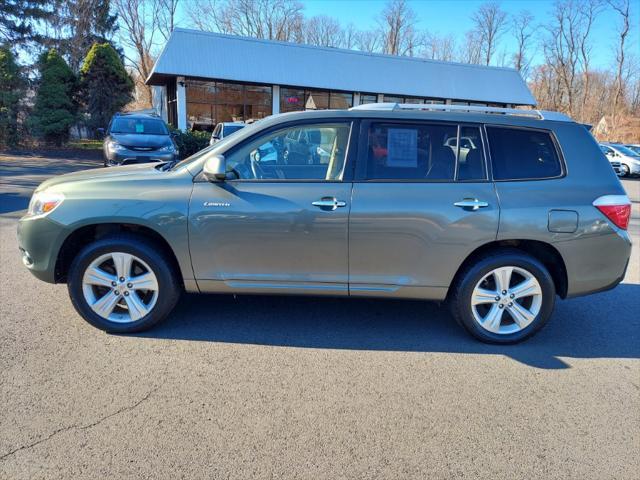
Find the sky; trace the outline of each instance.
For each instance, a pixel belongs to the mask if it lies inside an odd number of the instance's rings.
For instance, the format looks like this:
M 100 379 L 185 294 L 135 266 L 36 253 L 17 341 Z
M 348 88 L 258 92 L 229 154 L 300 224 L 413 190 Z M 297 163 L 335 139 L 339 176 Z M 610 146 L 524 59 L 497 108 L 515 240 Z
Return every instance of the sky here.
M 418 20 L 418 29 L 444 35 L 453 34 L 456 39 L 462 39 L 466 31 L 472 28 L 471 14 L 484 2 L 480 0 L 408 0 L 411 7 L 416 13 Z M 373 29 L 376 25 L 376 16 L 384 7 L 386 0 L 301 0 L 306 18 L 316 15 L 328 15 L 338 19 L 344 27 L 351 23 L 359 30 Z M 593 68 L 606 70 L 612 66 L 615 59 L 616 28 L 618 20 L 610 8 L 597 17 L 592 36 L 592 64 Z M 503 10 L 510 14 L 516 14 L 522 10 L 527 10 L 535 17 L 534 24 L 539 25 L 546 22 L 554 4 L 554 0 L 504 0 L 499 2 Z M 635 50 L 635 55 L 640 57 L 640 0 L 632 0 L 632 28 L 628 43 L 630 51 Z M 502 40 L 502 46 L 511 51 L 509 43 L 514 41 L 509 34 L 505 34 Z M 178 26 L 189 28 L 184 12 L 180 12 Z M 534 65 L 542 62 L 541 51 L 534 55 Z M 192 0 L 183 0 L 183 5 L 188 2 Z
M 457 39 L 463 37 L 465 32 L 472 28 L 471 14 L 484 2 L 480 0 L 409 0 L 409 4 L 416 13 L 419 21 L 419 28 L 444 35 L 453 34 Z M 310 16 L 326 14 L 338 18 L 343 25 L 352 23 L 359 29 L 366 29 L 375 27 L 375 16 L 384 8 L 385 0 L 307 0 L 302 2 L 305 6 L 305 15 Z M 597 17 L 592 36 L 593 48 L 593 67 L 605 69 L 610 67 L 615 60 L 615 50 L 613 46 L 616 39 L 616 28 L 618 20 L 614 12 L 608 10 Z M 528 10 L 535 18 L 534 22 L 539 25 L 546 22 L 554 4 L 554 0 L 505 0 L 498 3 L 510 15 L 516 14 L 522 10 Z M 635 55 L 640 55 L 640 17 L 640 0 L 632 0 L 632 29 L 629 40 L 629 49 L 635 48 Z M 513 39 L 506 33 L 501 42 L 506 46 Z M 536 58 L 537 64 L 543 59 Z

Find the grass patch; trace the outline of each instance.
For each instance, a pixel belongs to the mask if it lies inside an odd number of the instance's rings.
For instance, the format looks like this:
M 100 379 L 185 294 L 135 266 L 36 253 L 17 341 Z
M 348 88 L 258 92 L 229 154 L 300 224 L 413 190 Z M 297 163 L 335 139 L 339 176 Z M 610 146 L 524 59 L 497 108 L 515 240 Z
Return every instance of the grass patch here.
M 101 150 L 103 147 L 103 140 L 85 139 L 80 140 L 73 140 L 68 142 L 66 146 L 68 148 L 80 149 L 93 150 Z

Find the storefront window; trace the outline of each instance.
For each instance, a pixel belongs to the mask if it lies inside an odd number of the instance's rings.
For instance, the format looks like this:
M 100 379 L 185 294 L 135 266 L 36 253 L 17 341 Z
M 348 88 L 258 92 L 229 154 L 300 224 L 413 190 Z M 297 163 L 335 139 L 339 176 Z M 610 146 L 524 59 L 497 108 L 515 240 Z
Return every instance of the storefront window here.
M 353 107 L 353 95 L 349 93 L 310 89 L 280 88 L 280 112 L 284 113 L 292 111 L 330 109 L 347 109 Z
M 284 113 L 292 111 L 300 111 L 305 109 L 305 91 L 302 89 L 280 88 L 280 112 Z
M 360 97 L 360 104 L 362 105 L 364 104 L 377 103 L 377 95 L 375 94 L 361 94 Z
M 306 93 L 305 108 L 308 110 L 314 110 L 329 109 L 329 91 L 311 90 L 307 90 Z
M 422 97 L 405 97 L 385 95 L 384 98 L 384 102 L 398 103 L 419 104 L 445 104 L 445 100 L 443 99 L 428 98 Z
M 187 113 L 187 120 L 188 128 L 192 130 L 201 130 L 212 131 L 215 125 L 220 122 L 233 121 L 244 121 L 255 120 L 266 117 L 272 113 L 272 100 L 271 87 L 267 86 L 238 84 L 237 83 L 223 82 L 187 80 L 186 85 Z
M 404 97 L 385 95 L 384 94 L 383 101 L 383 102 L 388 103 L 404 103 Z
M 353 95 L 349 93 L 345 93 L 331 92 L 330 97 L 330 109 L 347 109 L 353 107 Z

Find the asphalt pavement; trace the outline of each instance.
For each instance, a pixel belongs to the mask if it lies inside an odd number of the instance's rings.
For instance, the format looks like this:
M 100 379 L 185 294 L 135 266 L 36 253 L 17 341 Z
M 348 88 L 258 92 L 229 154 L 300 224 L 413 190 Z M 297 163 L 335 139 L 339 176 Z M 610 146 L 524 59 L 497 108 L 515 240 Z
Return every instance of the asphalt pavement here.
M 560 302 L 546 329 L 525 343 L 507 348 L 476 343 L 436 304 L 414 301 L 280 297 L 184 296 L 169 320 L 148 333 L 128 336 L 108 335 L 87 325 L 72 308 L 65 286 L 39 282 L 21 265 L 14 230 L 33 188 L 48 176 L 97 165 L 95 161 L 70 161 L 42 158 L 0 158 L 0 479 L 95 479 L 99 478 L 208 479 L 338 479 L 342 478 L 427 479 L 636 479 L 640 468 L 640 269 L 637 246 L 625 282 L 612 291 Z M 640 180 L 623 182 L 634 203 L 631 233 L 640 245 Z

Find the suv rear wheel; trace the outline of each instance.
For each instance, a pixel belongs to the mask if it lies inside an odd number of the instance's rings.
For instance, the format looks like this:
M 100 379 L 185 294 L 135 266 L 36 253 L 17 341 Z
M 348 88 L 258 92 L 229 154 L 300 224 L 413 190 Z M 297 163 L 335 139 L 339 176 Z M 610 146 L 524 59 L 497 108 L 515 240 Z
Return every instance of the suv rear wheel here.
M 452 312 L 457 321 L 471 334 L 484 342 L 506 344 L 519 342 L 535 334 L 548 320 L 553 310 L 555 301 L 555 286 L 552 278 L 548 271 L 538 260 L 518 250 L 508 250 L 494 253 L 480 259 L 462 272 L 454 289 L 451 301 Z
M 115 333 L 130 333 L 146 330 L 166 318 L 176 304 L 180 294 L 180 287 L 172 269 L 165 258 L 141 238 L 131 235 L 117 235 L 103 238 L 85 247 L 74 260 L 70 268 L 68 279 L 68 288 L 74 307 L 87 322 L 100 329 Z

